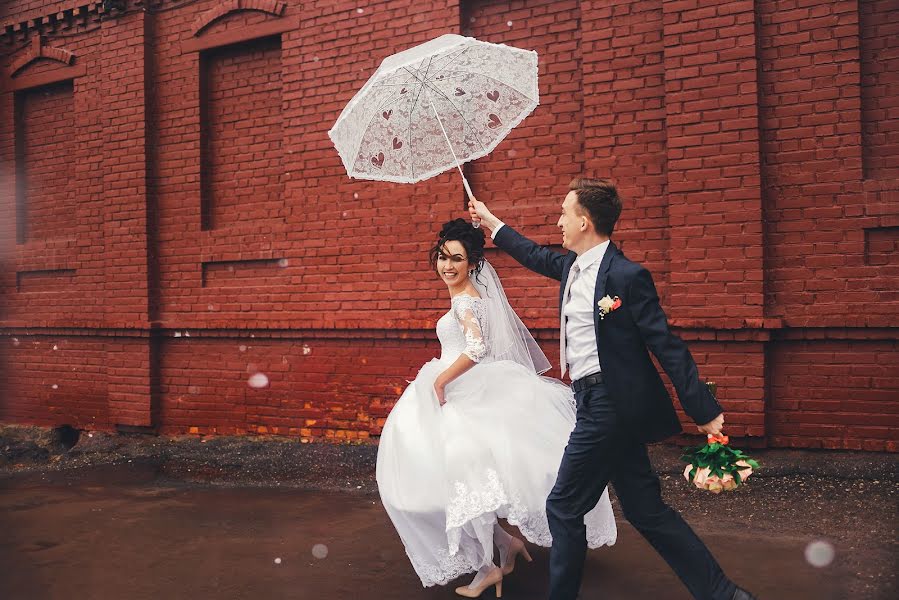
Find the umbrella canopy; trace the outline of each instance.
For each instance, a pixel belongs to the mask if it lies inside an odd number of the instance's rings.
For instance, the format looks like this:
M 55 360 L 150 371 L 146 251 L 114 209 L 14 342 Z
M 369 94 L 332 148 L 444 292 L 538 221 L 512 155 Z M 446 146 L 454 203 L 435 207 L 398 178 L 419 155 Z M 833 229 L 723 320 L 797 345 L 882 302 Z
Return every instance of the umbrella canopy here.
M 481 41 L 460 35 L 448 34 L 386 58 L 375 73 L 344 109 L 329 134 L 349 175 L 353 178 L 408 183 L 419 182 L 487 154 L 539 104 L 536 52 Z

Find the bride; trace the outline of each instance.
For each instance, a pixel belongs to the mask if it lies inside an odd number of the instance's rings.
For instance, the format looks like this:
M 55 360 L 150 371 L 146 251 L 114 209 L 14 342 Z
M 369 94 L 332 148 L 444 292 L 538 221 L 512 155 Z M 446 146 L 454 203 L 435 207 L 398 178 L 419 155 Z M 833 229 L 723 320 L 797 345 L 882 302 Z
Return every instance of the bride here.
M 445 224 L 430 254 L 431 266 L 448 287 L 452 308 L 437 322 L 436 329 L 441 345 L 441 357 L 425 364 L 394 406 L 383 428 L 377 458 L 377 481 L 382 502 L 405 547 L 409 559 L 424 586 L 443 585 L 465 573 L 477 572 L 472 582 L 455 590 L 464 597 L 478 597 L 486 588 L 495 585 L 497 598 L 501 595 L 502 577 L 512 572 L 518 555 L 531 560 L 523 541 L 507 533 L 497 522 L 501 518 L 514 525 L 529 542 L 547 547 L 552 544 L 544 505 L 555 481 L 562 454 L 576 417 L 573 394 L 562 382 L 538 375 L 549 369 L 549 362 L 510 306 L 494 269 L 484 258 L 484 233 L 460 218 Z M 585 518 L 587 542 L 590 548 L 614 544 L 618 533 L 606 490 L 596 507 Z M 494 564 L 494 544 L 499 550 L 499 565 Z

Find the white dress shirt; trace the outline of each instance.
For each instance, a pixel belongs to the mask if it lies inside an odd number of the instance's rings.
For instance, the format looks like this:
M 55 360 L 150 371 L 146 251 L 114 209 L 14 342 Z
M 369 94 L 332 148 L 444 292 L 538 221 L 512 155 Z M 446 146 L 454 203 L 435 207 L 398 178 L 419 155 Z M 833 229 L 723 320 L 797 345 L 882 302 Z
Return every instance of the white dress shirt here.
M 593 304 L 597 277 L 600 265 L 610 242 L 607 240 L 578 256 L 575 262 L 580 271 L 571 283 L 567 299 L 563 298 L 562 312 L 565 318 L 565 330 L 559 333 L 566 336 L 566 356 L 559 359 L 566 360 L 572 381 L 601 371 L 595 333 Z M 501 221 L 492 232 L 491 237 L 495 239 L 496 234 L 505 225 Z M 576 274 L 573 266 L 569 278 Z
M 568 298 L 563 300 L 563 314 L 565 318 L 566 356 L 570 377 L 572 381 L 601 371 L 594 322 L 594 299 L 596 282 L 601 262 L 610 242 L 607 240 L 578 256 L 575 262 L 580 272 L 571 284 Z M 569 277 L 575 272 L 573 267 Z

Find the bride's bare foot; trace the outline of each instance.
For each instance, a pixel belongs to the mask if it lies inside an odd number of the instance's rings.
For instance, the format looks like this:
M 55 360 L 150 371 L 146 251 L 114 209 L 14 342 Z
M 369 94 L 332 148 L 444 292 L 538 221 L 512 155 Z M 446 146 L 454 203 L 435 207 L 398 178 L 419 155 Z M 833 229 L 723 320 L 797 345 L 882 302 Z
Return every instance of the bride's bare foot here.
M 501 599 L 502 593 L 502 585 L 503 571 L 498 567 L 494 566 L 482 577 L 478 583 L 474 583 L 483 575 L 479 572 L 470 585 L 458 587 L 455 591 L 458 595 L 469 598 L 478 598 L 489 586 L 496 585 L 496 597 Z
M 507 575 L 513 572 L 517 556 L 522 555 L 527 562 L 532 562 L 532 559 L 523 541 L 513 536 L 505 556 L 501 558 L 502 571 L 503 575 Z

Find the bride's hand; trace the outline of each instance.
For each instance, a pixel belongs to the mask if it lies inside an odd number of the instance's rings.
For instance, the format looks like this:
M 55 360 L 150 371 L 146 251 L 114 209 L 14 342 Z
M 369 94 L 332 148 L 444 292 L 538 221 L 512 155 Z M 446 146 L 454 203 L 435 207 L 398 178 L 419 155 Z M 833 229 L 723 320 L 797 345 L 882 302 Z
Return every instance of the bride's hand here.
M 446 403 L 445 394 L 445 384 L 438 379 L 434 385 L 434 389 L 440 406 L 442 406 Z

